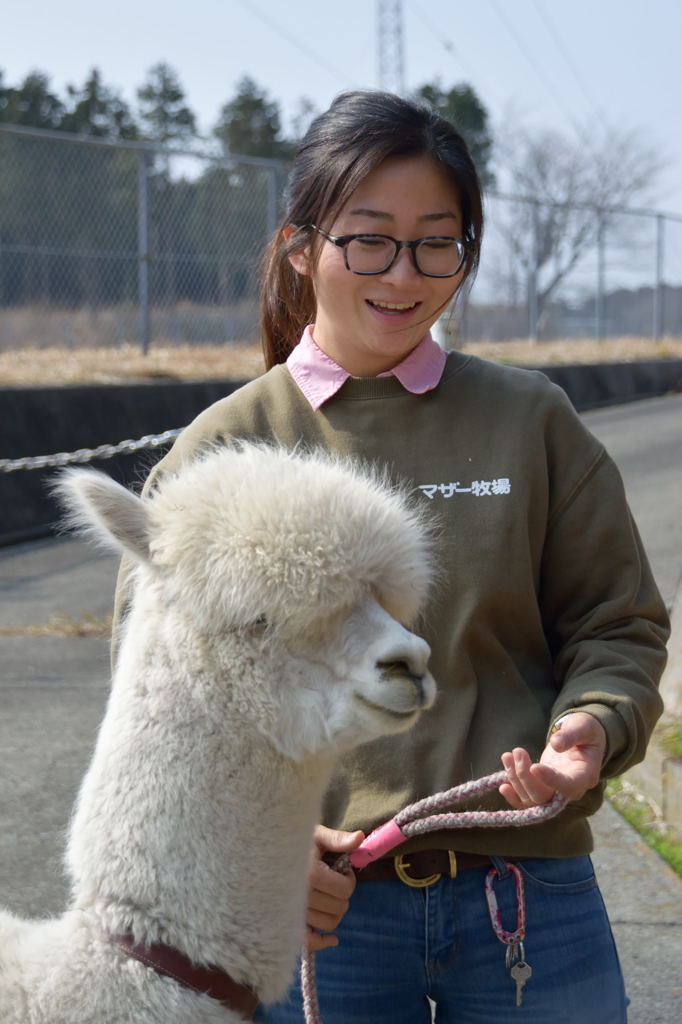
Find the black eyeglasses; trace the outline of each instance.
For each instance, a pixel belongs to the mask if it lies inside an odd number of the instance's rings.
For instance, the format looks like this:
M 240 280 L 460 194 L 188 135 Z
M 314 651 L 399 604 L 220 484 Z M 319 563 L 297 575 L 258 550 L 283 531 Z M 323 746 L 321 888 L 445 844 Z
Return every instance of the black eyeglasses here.
M 331 235 L 311 223 L 313 229 L 334 245 L 343 248 L 346 268 L 352 273 L 362 275 L 375 275 L 387 272 L 394 263 L 403 247 L 410 250 L 415 269 L 422 275 L 432 277 L 452 277 L 460 271 L 467 258 L 468 246 L 463 240 L 447 236 L 430 236 L 411 241 L 400 241 L 390 236 L 381 234 L 351 234 L 340 236 Z

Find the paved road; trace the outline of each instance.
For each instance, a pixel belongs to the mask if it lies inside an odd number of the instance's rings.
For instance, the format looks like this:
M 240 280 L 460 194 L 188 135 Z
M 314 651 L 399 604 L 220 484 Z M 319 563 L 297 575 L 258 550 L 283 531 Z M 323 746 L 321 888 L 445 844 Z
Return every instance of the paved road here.
M 625 405 L 598 410 L 583 415 L 583 419 L 614 457 L 624 478 L 629 501 L 642 535 L 660 589 L 670 607 L 682 573 L 682 394 Z
M 108 652 L 105 640 L 0 635 L 0 900 L 18 913 L 35 916 L 59 912 L 67 896 L 61 865 L 65 830 L 76 789 L 89 758 L 108 692 Z M 595 864 L 614 929 L 631 999 L 630 1024 L 676 1024 L 682 1017 L 682 883 L 608 806 L 595 818 Z M 663 593 L 670 603 L 680 570 L 682 535 L 680 464 L 682 449 L 682 395 L 591 413 L 584 418 L 612 451 L 624 474 L 629 496 Z M 117 558 L 96 553 L 82 541 L 63 537 L 0 549 L 0 628 L 45 622 L 51 614 L 103 615 L 110 609 Z

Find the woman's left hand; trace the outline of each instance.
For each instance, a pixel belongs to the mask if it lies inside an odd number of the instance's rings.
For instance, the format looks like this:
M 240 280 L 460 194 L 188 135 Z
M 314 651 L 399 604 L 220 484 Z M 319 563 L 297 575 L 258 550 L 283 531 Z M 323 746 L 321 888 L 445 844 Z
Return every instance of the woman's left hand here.
M 518 809 L 547 803 L 557 791 L 570 800 L 577 800 L 598 783 L 607 743 L 605 730 L 595 717 L 585 712 L 574 712 L 564 717 L 558 730 L 552 734 L 539 762 L 533 763 L 527 751 L 521 747 L 502 754 L 502 762 L 510 781 L 498 787 L 501 794 L 513 808 Z

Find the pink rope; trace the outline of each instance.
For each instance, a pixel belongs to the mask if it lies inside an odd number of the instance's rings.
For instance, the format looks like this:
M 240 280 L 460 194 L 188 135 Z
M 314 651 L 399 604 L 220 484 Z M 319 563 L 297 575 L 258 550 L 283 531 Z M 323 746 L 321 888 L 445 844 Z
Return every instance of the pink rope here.
M 501 828 L 510 826 L 519 827 L 548 820 L 558 815 L 567 803 L 567 799 L 557 792 L 548 803 L 521 810 L 441 812 L 466 799 L 495 790 L 508 779 L 506 772 L 500 771 L 480 779 L 468 782 L 418 801 L 404 808 L 390 822 L 373 831 L 351 855 L 342 854 L 333 866 L 335 870 L 344 871 L 357 858 L 359 866 L 384 855 L 409 837 L 443 829 L 459 829 L 479 827 Z M 322 1024 L 316 992 L 314 954 L 304 950 L 302 955 L 301 980 L 305 1024 Z
M 496 790 L 507 780 L 507 772 L 501 771 L 478 780 L 472 781 L 426 798 L 407 807 L 398 813 L 394 820 L 406 838 L 441 829 L 456 829 L 480 827 L 496 828 L 513 826 L 520 827 L 550 819 L 560 812 L 566 804 L 566 798 L 557 793 L 545 804 L 517 810 L 479 811 L 470 811 L 434 814 L 433 811 L 440 811 L 473 796 Z
M 517 906 L 517 924 L 514 933 L 503 929 L 501 916 L 496 896 L 494 890 L 494 879 L 497 873 L 494 867 L 487 875 L 485 885 L 486 898 L 494 934 L 505 946 L 521 944 L 525 938 L 526 930 L 525 895 L 523 877 L 519 868 L 514 863 L 507 863 L 508 868 L 515 877 Z
M 305 1024 L 322 1024 L 317 996 L 315 961 L 314 953 L 304 950 L 301 961 L 301 986 Z

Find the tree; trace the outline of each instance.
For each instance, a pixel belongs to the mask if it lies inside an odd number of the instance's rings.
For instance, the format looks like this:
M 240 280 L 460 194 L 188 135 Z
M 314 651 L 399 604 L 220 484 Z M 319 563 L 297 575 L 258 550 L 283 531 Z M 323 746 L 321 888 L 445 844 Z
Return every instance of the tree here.
M 48 77 L 40 71 L 32 71 L 24 80 L 19 88 L 3 88 L 0 97 L 0 121 L 30 127 L 48 129 L 58 128 L 64 112 L 64 105 L 50 90 Z
M 140 113 L 145 129 L 145 137 L 153 141 L 162 143 L 184 141 L 196 135 L 196 122 L 195 115 L 185 103 L 185 95 L 175 71 L 166 63 L 161 62 L 150 69 L 146 83 L 137 92 L 140 103 Z
M 237 84 L 237 90 L 233 99 L 224 104 L 212 133 L 220 140 L 226 154 L 244 155 L 274 158 L 283 158 L 291 154 L 291 144 L 282 138 L 280 110 L 277 102 L 268 98 L 267 94 L 250 76 L 244 76 Z
M 600 233 L 609 232 L 611 245 L 618 243 L 614 224 L 619 210 L 647 201 L 661 167 L 659 158 L 635 133 L 611 129 L 583 134 L 583 141 L 574 141 L 553 130 L 545 129 L 531 133 L 519 130 L 498 144 L 505 177 L 512 192 L 526 200 L 505 206 L 495 217 L 495 229 L 500 233 L 507 255 L 503 261 L 507 269 L 500 274 L 513 291 L 517 268 L 531 284 L 537 300 L 538 326 L 541 330 L 547 314 L 549 301 L 563 281 L 597 243 Z
M 446 92 L 442 87 L 440 81 L 436 81 L 422 85 L 415 94 L 415 99 L 426 103 L 437 113 L 452 123 L 464 138 L 475 164 L 483 185 L 492 185 L 493 176 L 489 166 L 492 153 L 492 137 L 489 126 L 489 116 L 487 110 L 472 88 L 465 84 L 454 86 Z
M 104 86 L 99 69 L 93 68 L 81 89 L 68 85 L 68 93 L 71 105 L 62 118 L 59 127 L 63 130 L 87 136 L 104 137 L 115 139 L 137 139 L 137 128 L 127 105 L 114 91 Z

